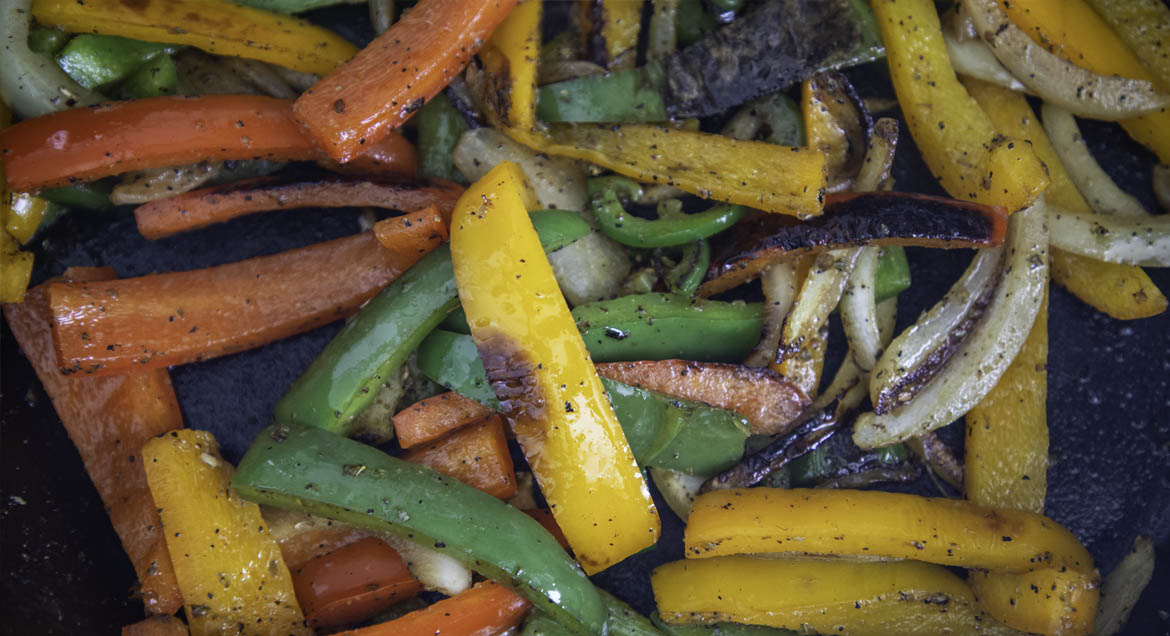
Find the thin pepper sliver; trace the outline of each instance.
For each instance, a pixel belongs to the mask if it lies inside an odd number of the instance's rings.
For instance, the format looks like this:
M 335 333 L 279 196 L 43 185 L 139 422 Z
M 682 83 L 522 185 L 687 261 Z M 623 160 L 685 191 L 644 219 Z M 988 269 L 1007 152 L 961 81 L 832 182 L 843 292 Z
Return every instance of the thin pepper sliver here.
M 68 378 L 60 373 L 54 353 L 46 285 L 29 290 L 24 303 L 3 305 L 4 316 L 22 350 L 28 358 L 76 448 L 139 577 L 143 601 L 149 613 L 172 614 L 183 605 L 166 544 L 142 466 L 140 450 L 144 442 L 159 434 L 184 427 L 183 421 L 168 372 L 163 368 L 104 378 Z M 81 280 L 106 280 L 114 277 L 112 269 L 70 269 L 66 279 Z
M 1006 208 L 1009 214 L 1028 206 L 1049 185 L 1044 167 L 1027 146 L 1002 134 L 994 127 L 986 114 L 959 83 L 947 53 L 936 8 L 932 0 L 875 0 L 872 4 L 885 43 L 891 78 L 910 131 L 927 165 L 945 190 L 953 197 Z
M 275 254 L 199 270 L 152 275 L 115 281 L 86 283 L 52 283 L 47 291 L 55 320 L 54 334 L 59 363 L 66 373 L 109 374 L 188 363 L 234 353 L 315 328 L 356 312 L 360 305 L 414 264 L 423 254 L 414 248 L 401 253 L 383 248 L 369 232 Z M 442 238 L 422 222 L 403 230 L 417 234 L 416 246 L 437 246 Z
M 117 0 L 34 0 L 32 7 L 33 15 L 42 26 L 55 26 L 77 33 L 95 33 L 120 36 L 138 40 L 195 46 L 210 53 L 256 59 L 303 72 L 321 74 L 328 73 L 357 52 L 357 48 L 337 34 L 299 18 L 241 6 L 225 0 L 139 0 L 132 2 Z
M 661 523 L 647 486 L 555 279 L 529 217 L 526 202 L 536 198 L 527 189 L 523 173 L 516 164 L 504 161 L 468 189 L 457 205 L 452 221 L 451 250 L 459 296 L 492 386 L 557 521 L 586 572 L 594 574 L 657 542 Z
M 254 95 L 208 95 L 196 97 L 159 97 L 70 109 L 23 121 L 0 132 L 0 154 L 10 188 L 19 191 L 66 185 L 77 181 L 92 180 L 124 172 L 210 160 L 244 159 L 303 160 L 316 158 L 316 150 L 293 119 L 290 101 Z
M 422 0 L 397 22 L 341 67 L 323 78 L 298 98 L 294 106 L 297 119 L 322 150 L 337 161 L 344 163 L 361 153 L 364 146 L 378 141 L 400 125 L 457 76 L 514 6 L 516 0 Z

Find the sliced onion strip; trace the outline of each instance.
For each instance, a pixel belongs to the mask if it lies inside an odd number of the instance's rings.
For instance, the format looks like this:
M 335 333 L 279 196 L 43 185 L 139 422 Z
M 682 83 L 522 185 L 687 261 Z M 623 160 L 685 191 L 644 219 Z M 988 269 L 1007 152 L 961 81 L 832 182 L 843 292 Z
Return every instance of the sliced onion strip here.
M 760 277 L 765 299 L 763 325 L 761 338 L 744 362 L 745 366 L 758 367 L 768 366 L 775 360 L 784 322 L 792 307 L 797 293 L 796 284 L 796 269 L 791 262 L 781 262 L 769 266 Z
M 96 104 L 103 100 L 100 95 L 81 86 L 62 71 L 52 57 L 38 54 L 29 49 L 28 40 L 31 17 L 31 0 L 14 0 L 0 3 L 0 38 L 3 48 L 4 68 L 0 76 L 0 96 L 20 118 L 30 118 L 77 106 Z
M 1051 244 L 1064 250 L 1105 262 L 1157 267 L 1170 267 L 1170 215 L 1125 216 L 1097 214 L 1080 214 L 1049 205 L 1048 218 Z
M 881 351 L 877 321 L 874 288 L 878 248 L 870 246 L 861 248 L 852 273 L 847 283 L 840 301 L 840 313 L 846 337 L 849 343 L 852 358 L 862 371 L 868 372 L 872 370 Z
M 1097 619 L 1093 636 L 1113 636 L 1123 628 L 1142 593 L 1151 580 L 1155 569 L 1155 548 L 1152 540 L 1146 536 L 1140 536 L 1134 539 L 1133 549 L 1104 580 Z
M 942 34 L 952 66 L 956 73 L 985 81 L 1014 91 L 1023 92 L 1028 89 L 997 60 L 991 48 L 980 38 L 967 38 L 959 25 L 960 19 L 956 14 L 949 28 L 944 28 Z
M 947 424 L 966 413 L 990 391 L 1019 351 L 1034 321 L 1042 301 L 1048 278 L 1048 241 L 1045 203 L 1042 195 L 1034 204 L 1012 216 L 1005 243 L 1006 253 L 1003 279 L 997 288 L 986 315 L 975 326 L 956 354 L 931 382 L 911 401 L 884 415 L 865 413 L 855 423 L 854 441 L 860 448 L 869 449 L 902 442 Z M 898 351 L 895 346 L 886 351 Z
M 1101 214 L 1144 215 L 1149 214 L 1138 200 L 1117 186 L 1095 159 L 1086 144 L 1072 113 L 1062 108 L 1047 103 L 1042 106 L 1041 113 L 1043 126 L 1062 164 L 1068 172 L 1074 184 L 1086 200 L 1092 210 Z
M 1058 57 L 1037 44 L 1021 29 L 1014 25 L 994 0 L 963 0 L 963 7 L 998 60 L 1006 67 L 1026 86 L 1047 101 L 1058 104 L 1080 115 L 1105 120 L 1119 120 L 1149 113 L 1170 106 L 1170 96 L 1157 93 L 1150 82 L 1126 78 L 1102 76 Z

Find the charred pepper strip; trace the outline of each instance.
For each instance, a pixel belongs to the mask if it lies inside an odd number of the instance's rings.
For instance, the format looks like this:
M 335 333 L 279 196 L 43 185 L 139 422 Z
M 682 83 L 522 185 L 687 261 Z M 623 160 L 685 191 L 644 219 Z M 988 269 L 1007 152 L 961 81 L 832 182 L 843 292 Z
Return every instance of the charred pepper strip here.
M 622 177 L 603 177 L 589 180 L 588 186 L 592 210 L 603 233 L 621 243 L 634 247 L 647 248 L 680 246 L 714 235 L 734 225 L 748 213 L 748 208 L 738 205 L 718 204 L 701 213 L 688 214 L 667 206 L 658 206 L 659 217 L 655 220 L 649 220 L 627 213 L 622 203 L 622 197 L 632 199 L 641 197 L 642 188 L 636 181 Z
M 601 380 L 639 466 L 657 466 L 691 474 L 708 475 L 731 466 L 742 456 L 749 427 L 742 418 L 728 411 L 692 401 L 673 398 L 608 379 L 603 376 Z M 418 367 L 433 381 L 496 410 L 501 407 L 487 380 L 482 361 L 470 336 L 437 330 L 423 341 L 418 350 Z
M 535 520 L 492 496 L 426 468 L 387 455 L 370 446 L 311 427 L 277 425 L 262 431 L 241 461 L 231 484 L 242 497 L 262 504 L 312 513 L 378 532 L 389 532 L 435 549 L 494 579 L 509 580 L 516 591 L 580 636 L 602 633 L 606 609 L 597 591 L 553 537 Z
M 301 19 L 240 6 L 224 0 L 144 0 L 130 4 L 115 0 L 87 0 L 83 3 L 67 0 L 34 0 L 32 14 L 41 25 L 61 27 L 74 32 L 114 35 L 146 41 L 190 45 L 211 53 L 255 59 L 310 73 L 328 73 L 357 52 L 357 48 L 339 35 Z
M 708 279 L 698 290 L 700 297 L 717 294 L 758 276 L 768 265 L 803 253 L 862 245 L 913 245 L 944 248 L 989 247 L 1002 243 L 1006 232 L 1007 216 L 1003 208 L 919 194 L 884 192 L 874 193 L 828 195 L 824 216 L 796 225 L 769 215 L 760 215 L 737 226 L 733 237 L 716 256 L 708 272 Z
M 928 167 L 952 197 L 1005 207 L 1011 213 L 1028 206 L 1049 184 L 1043 165 L 1025 144 L 1002 135 L 958 81 L 947 54 L 935 5 L 929 0 L 875 0 L 873 7 L 886 46 L 891 78 L 910 131 Z
M 529 219 L 527 207 L 535 204 L 535 195 L 526 190 L 525 177 L 516 164 L 503 162 L 469 188 L 456 206 L 451 228 L 451 249 L 459 295 L 490 380 L 557 521 L 586 572 L 597 573 L 657 541 L 661 525 L 649 491 L 577 330 Z
M 684 537 L 687 558 L 705 558 L 738 554 L 809 553 L 831 555 L 863 555 L 913 559 L 946 565 L 1019 573 L 1046 568 L 1063 568 L 1091 575 L 1095 573 L 1092 558 L 1074 534 L 1045 516 L 1031 512 L 997 509 L 965 501 L 873 491 L 862 491 L 756 488 L 711 491 L 696 498 Z
M 759 339 L 763 319 L 762 306 L 758 303 L 745 303 L 698 300 L 675 294 L 650 293 L 627 296 L 580 305 L 572 310 L 572 315 L 593 359 L 600 362 L 673 359 L 736 362 L 743 359 Z
M 542 0 L 521 0 L 492 35 L 479 54 L 484 69 L 483 104 L 488 119 L 492 126 L 530 128 L 535 124 L 537 67 L 540 56 Z

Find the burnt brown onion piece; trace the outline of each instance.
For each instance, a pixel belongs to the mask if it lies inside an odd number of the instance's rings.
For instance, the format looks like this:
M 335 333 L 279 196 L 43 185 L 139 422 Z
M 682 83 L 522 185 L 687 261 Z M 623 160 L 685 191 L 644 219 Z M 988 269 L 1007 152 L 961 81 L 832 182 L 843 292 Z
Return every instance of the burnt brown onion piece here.
M 827 196 L 823 216 L 799 223 L 781 215 L 763 214 L 743 221 L 730 231 L 731 238 L 714 257 L 705 282 L 696 293 L 703 298 L 714 295 L 753 279 L 769 265 L 804 253 L 866 245 L 903 245 L 942 248 L 983 248 L 1001 244 L 1006 230 L 1007 214 L 1003 208 L 959 201 L 948 198 L 908 193 L 870 193 L 831 194 Z

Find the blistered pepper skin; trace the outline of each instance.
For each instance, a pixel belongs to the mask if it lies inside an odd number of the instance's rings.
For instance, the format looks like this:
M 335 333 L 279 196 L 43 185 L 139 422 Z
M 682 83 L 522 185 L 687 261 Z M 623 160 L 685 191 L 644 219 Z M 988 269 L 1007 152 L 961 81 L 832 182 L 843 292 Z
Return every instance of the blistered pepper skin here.
M 460 299 L 493 388 L 557 521 L 586 572 L 594 574 L 657 542 L 661 525 L 647 485 L 613 411 L 529 219 L 527 208 L 536 203 L 518 166 L 505 161 L 470 187 L 457 204 L 451 227 L 451 252 Z

